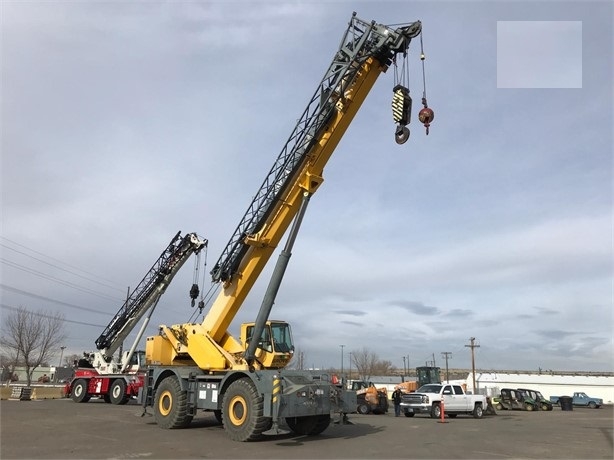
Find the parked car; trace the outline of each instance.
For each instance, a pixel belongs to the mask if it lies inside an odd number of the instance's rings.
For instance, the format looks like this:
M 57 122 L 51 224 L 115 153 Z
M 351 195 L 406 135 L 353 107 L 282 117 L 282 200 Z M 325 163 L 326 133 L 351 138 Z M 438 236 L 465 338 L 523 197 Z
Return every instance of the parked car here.
M 543 396 L 541 392 L 535 390 L 519 388 L 518 391 L 523 392 L 525 396 L 533 400 L 537 403 L 538 408 L 544 411 L 553 411 L 553 404 L 547 399 Z
M 575 406 L 581 406 L 593 408 L 600 408 L 603 404 L 603 399 L 599 398 L 590 397 L 583 392 L 573 392 L 572 403 Z M 560 400 L 561 396 L 550 396 L 550 402 L 556 405 L 560 405 Z

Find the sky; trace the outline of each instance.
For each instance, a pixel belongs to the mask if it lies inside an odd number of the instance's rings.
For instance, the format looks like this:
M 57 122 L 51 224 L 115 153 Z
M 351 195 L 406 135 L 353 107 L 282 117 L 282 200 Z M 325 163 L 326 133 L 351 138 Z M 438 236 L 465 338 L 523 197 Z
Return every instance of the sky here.
M 391 106 L 394 70 L 381 75 L 324 170 L 324 184 L 312 198 L 271 316 L 291 323 L 295 345 L 309 367 L 349 367 L 350 353 L 366 349 L 400 369 L 431 363 L 444 367 L 443 352 L 448 353 L 450 368 L 471 368 L 470 338 L 475 338 L 475 368 L 489 370 L 614 371 L 612 297 L 613 4 L 608 1 L 464 1 L 72 2 L 2 1 L 1 10 L 1 301 L 3 318 L 18 308 L 64 314 L 66 330 L 65 355 L 93 350 L 96 339 L 178 230 L 197 233 L 210 242 L 197 267 L 205 291 L 209 288 L 211 270 L 329 66 L 354 10 L 360 19 L 393 25 L 423 21 L 424 81 L 418 37 L 410 44 L 410 90 L 414 100 L 410 138 L 404 146 L 395 144 Z M 180 324 L 194 317 L 188 294 L 194 275 L 194 262 L 188 261 L 161 299 L 145 335 L 155 335 L 159 324 Z M 275 254 L 229 329 L 237 337 L 240 322 L 254 321 L 275 259 Z M 417 116 L 423 91 L 435 115 L 428 137 Z

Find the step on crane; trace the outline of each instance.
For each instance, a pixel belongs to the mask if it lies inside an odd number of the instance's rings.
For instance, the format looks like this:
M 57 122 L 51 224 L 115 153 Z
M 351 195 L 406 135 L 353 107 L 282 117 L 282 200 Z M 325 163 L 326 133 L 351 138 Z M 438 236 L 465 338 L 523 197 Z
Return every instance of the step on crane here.
M 331 414 L 339 414 L 341 423 L 357 406 L 355 393 L 332 381 L 332 375 L 326 372 L 287 369 L 294 352 L 290 326 L 286 321 L 268 319 L 290 257 L 292 249 L 310 198 L 323 182 L 323 169 L 379 76 L 399 57 L 405 58 L 412 39 L 421 33 L 421 23 L 417 21 L 394 28 L 360 19 L 354 13 L 330 65 L 291 134 L 211 272 L 212 281 L 220 291 L 201 322 L 160 326 L 158 335 L 146 338 L 147 379 L 139 397 L 145 414 L 151 406 L 157 424 L 166 430 L 188 426 L 199 410 L 213 412 L 230 438 L 237 441 L 254 441 L 265 435 L 282 432 L 282 426 L 299 435 L 316 435 L 326 430 L 331 421 Z M 287 239 L 279 255 L 255 321 L 241 325 L 238 340 L 229 333 L 228 328 L 287 231 Z M 393 100 L 393 119 L 400 124 L 409 123 L 409 91 Z M 406 135 L 397 128 L 397 144 L 406 141 Z
M 196 233 L 190 233 L 183 236 L 178 232 L 171 241 L 95 342 L 98 351 L 87 353 L 78 361 L 74 376 L 64 389 L 65 395 L 80 403 L 88 402 L 91 397 L 101 397 L 107 402 L 115 404 L 125 404 L 132 397 L 136 397 L 144 382 L 145 352 L 136 350 L 158 302 L 168 286 L 185 262 L 194 254 L 198 255 L 203 248 L 207 246 L 207 240 L 199 238 Z M 146 313 L 147 315 L 130 349 L 117 358 L 113 356 Z

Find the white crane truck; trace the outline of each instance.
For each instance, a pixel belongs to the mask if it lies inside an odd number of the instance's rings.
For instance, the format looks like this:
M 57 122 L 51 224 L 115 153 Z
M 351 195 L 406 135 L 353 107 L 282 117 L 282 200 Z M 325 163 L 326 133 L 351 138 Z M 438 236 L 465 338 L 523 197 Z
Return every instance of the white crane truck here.
M 182 236 L 179 231 L 128 298 L 96 341 L 97 351 L 89 353 L 84 353 L 84 357 L 78 361 L 74 377 L 64 386 L 64 394 L 79 403 L 86 403 L 93 397 L 102 397 L 106 402 L 122 405 L 138 395 L 139 389 L 143 386 L 145 374 L 145 352 L 136 349 L 154 310 L 160 298 L 176 274 L 191 255 L 197 254 L 207 245 L 207 241 L 192 233 Z M 130 349 L 118 357 L 113 356 L 140 320 L 149 311 Z

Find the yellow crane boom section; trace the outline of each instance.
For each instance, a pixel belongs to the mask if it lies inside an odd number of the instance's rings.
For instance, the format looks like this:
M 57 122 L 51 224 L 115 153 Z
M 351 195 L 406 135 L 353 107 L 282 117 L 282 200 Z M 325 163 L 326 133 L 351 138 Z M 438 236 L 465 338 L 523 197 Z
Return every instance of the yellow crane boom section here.
M 306 155 L 306 159 L 284 197 L 279 202 L 259 232 L 246 238 L 246 242 L 250 247 L 239 268 L 237 275 L 223 285 L 221 290 L 201 324 L 181 324 L 170 327 L 161 326 L 161 331 L 167 342 L 161 336 L 147 339 L 159 343 L 147 345 L 156 351 L 148 352 L 148 359 L 157 364 L 194 364 L 209 371 L 246 368 L 239 356 L 245 347 L 228 333 L 228 328 L 298 211 L 304 191 L 313 194 L 323 181 L 323 169 L 381 73 L 387 70 L 376 58 L 370 57 L 362 64 L 351 85 L 347 86 L 336 102 L 336 109 L 327 126 L 316 134 L 317 141 Z

